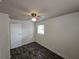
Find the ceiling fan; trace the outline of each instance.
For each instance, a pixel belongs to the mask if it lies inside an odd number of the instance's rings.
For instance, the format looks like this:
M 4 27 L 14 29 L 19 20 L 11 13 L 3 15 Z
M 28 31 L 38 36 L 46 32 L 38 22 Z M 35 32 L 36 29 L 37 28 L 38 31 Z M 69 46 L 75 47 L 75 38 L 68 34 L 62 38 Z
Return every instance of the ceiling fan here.
M 24 12 L 25 16 L 30 16 L 31 20 L 34 22 L 36 22 L 44 19 L 45 18 L 43 13 L 40 13 L 37 9 L 33 9 L 29 12 L 25 12 L 25 14 Z

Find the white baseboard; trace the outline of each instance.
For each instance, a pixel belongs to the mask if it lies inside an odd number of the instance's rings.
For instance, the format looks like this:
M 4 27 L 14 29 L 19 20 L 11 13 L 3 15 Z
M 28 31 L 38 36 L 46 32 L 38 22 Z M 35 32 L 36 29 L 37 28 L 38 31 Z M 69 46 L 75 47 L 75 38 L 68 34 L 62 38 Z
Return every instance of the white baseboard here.
M 57 54 L 65 59 L 72 59 L 67 56 L 58 52 L 57 50 L 49 48 L 38 42 L 39 44 L 43 46 Z M 36 42 L 37 42 L 37 41 L 36 40 Z
M 65 55 L 60 53 L 57 51 L 53 49 L 53 52 L 66 59 L 72 59 L 70 58 L 69 57 Z

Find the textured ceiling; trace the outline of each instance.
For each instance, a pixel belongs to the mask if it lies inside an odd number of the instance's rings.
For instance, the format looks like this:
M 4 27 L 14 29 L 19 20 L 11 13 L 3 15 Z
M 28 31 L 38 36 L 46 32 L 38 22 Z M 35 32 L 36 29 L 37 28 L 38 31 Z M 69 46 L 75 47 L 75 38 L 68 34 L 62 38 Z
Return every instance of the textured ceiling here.
M 45 18 L 46 19 L 54 17 L 60 16 L 65 14 L 74 12 L 79 11 L 79 0 L 3 0 L 0 4 L 0 12 L 8 13 L 11 18 L 19 19 L 23 19 L 28 20 L 28 17 L 23 15 L 23 13 L 35 8 L 39 9 L 41 13 L 44 13 L 45 15 L 44 14 Z

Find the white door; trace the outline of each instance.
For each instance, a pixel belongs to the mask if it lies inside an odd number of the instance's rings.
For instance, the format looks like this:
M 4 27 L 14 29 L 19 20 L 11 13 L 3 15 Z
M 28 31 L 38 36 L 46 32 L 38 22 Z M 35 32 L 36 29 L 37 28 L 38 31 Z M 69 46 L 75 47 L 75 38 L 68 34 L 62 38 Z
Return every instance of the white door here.
M 22 28 L 21 24 L 11 24 L 10 29 L 11 27 L 11 49 L 14 48 L 18 47 L 22 45 Z

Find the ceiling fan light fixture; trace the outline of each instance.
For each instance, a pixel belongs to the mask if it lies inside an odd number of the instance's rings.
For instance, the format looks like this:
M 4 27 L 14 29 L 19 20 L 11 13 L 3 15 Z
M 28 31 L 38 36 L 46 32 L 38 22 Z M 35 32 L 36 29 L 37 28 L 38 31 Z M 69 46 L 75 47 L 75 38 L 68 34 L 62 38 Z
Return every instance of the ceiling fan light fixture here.
M 30 16 L 31 17 L 31 21 L 36 22 L 40 20 L 42 15 L 44 14 L 42 13 L 40 13 L 39 10 L 35 9 L 33 10 L 29 11 L 31 12 L 26 12 L 25 14 L 26 16 Z
M 34 16 L 32 19 L 33 22 L 36 22 L 37 20 Z

